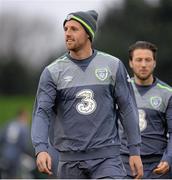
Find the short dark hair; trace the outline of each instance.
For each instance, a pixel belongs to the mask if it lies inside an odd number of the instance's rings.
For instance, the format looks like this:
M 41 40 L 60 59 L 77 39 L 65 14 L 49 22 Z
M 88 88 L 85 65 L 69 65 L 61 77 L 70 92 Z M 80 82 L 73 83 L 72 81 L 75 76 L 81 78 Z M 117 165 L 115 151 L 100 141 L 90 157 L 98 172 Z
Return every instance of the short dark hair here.
M 158 49 L 156 45 L 150 42 L 144 41 L 138 41 L 136 42 L 130 46 L 128 51 L 129 53 L 129 59 L 132 60 L 133 55 L 133 51 L 137 49 L 147 49 L 152 51 L 154 59 L 156 60 L 157 56 L 157 51 Z

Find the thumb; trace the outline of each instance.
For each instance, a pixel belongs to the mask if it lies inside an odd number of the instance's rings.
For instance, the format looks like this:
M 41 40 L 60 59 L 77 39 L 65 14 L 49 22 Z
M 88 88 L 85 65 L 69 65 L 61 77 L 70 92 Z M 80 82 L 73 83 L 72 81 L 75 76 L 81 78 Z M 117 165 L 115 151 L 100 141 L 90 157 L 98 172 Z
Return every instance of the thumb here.
M 157 166 L 157 168 L 161 167 L 163 164 L 163 162 L 160 162 Z
M 136 174 L 134 163 L 131 162 L 130 165 L 132 176 L 135 176 Z
M 48 154 L 47 161 L 47 166 L 49 170 L 51 170 L 52 162 L 51 158 Z

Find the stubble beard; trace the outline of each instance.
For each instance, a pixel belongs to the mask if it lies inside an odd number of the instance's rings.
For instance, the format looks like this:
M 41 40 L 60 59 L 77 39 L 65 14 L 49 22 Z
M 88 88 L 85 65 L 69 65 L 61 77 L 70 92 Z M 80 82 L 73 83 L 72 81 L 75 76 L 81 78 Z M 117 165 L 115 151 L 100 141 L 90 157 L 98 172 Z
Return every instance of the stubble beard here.
M 141 75 L 138 73 L 134 73 L 137 78 L 143 81 L 148 80 L 152 75 L 153 71 L 152 70 L 149 74 L 145 75 Z
M 78 44 L 75 43 L 71 45 L 66 44 L 68 50 L 70 51 L 77 52 L 81 49 L 82 49 L 82 46 Z

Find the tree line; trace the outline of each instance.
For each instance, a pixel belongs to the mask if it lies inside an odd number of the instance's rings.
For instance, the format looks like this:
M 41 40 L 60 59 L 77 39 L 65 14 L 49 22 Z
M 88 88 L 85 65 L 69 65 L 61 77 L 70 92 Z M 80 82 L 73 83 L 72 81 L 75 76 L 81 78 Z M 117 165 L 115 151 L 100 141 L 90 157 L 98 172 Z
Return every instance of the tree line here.
M 172 63 L 171 59 L 172 53 L 171 49 L 172 43 L 172 0 L 159 0 L 159 2 L 156 6 L 148 4 L 145 0 L 125 0 L 123 6 L 118 9 L 115 6 L 115 4 L 109 9 L 105 16 L 103 21 L 99 25 L 98 30 L 95 41 L 93 45 L 98 49 L 104 51 L 113 55 L 119 58 L 123 61 L 127 68 L 131 74 L 128 64 L 128 47 L 136 41 L 141 40 L 145 40 L 154 43 L 158 46 L 158 50 L 157 67 L 155 72 L 157 77 L 165 81 L 170 85 L 172 85 L 172 72 L 171 74 Z M 15 45 L 17 40 L 15 32 L 10 32 L 10 38 L 13 38 L 13 41 L 10 47 L 6 52 L 0 47 L 0 95 L 30 94 L 35 94 L 40 73 L 45 66 L 52 61 L 57 58 L 62 53 L 63 49 L 58 51 L 58 49 L 48 54 L 45 63 L 35 69 L 31 67 L 22 61 L 22 57 L 18 51 L 22 51 L 22 47 L 17 49 Z M 47 28 L 47 24 L 45 20 L 43 26 L 43 22 L 41 19 L 41 23 L 37 22 L 37 26 L 41 25 L 40 31 L 36 31 L 39 38 L 41 33 L 49 33 L 50 28 Z M 4 22 L 4 17 L 3 20 L 0 17 L 0 24 L 4 26 L 0 26 L 0 36 L 5 44 L 7 40 L 2 37 L 2 27 L 5 27 Z M 27 35 L 31 36 L 28 30 Z M 9 14 L 8 17 L 10 19 Z M 33 57 L 29 56 L 31 58 Z

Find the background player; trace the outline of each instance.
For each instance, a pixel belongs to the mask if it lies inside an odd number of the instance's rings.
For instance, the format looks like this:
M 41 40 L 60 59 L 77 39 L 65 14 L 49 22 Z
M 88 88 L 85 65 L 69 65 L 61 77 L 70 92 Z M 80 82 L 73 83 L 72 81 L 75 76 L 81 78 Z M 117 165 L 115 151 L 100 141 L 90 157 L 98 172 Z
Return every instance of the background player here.
M 153 75 L 154 68 L 155 68 L 157 63 L 156 58 L 157 48 L 153 43 L 143 41 L 139 41 L 129 47 L 129 64 L 134 74 L 134 78 L 132 79 L 132 83 L 134 90 L 138 108 L 139 114 L 141 135 L 142 139 L 141 152 L 141 156 L 144 168 L 144 174 L 143 178 L 151 179 L 153 178 L 160 179 L 171 178 L 170 175 L 169 170 L 172 163 L 172 88 L 168 85 L 157 78 Z M 127 170 L 128 175 L 131 176 L 127 153 L 127 148 L 125 144 L 125 136 L 123 133 L 122 144 L 122 155 L 125 166 Z

